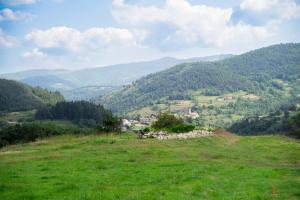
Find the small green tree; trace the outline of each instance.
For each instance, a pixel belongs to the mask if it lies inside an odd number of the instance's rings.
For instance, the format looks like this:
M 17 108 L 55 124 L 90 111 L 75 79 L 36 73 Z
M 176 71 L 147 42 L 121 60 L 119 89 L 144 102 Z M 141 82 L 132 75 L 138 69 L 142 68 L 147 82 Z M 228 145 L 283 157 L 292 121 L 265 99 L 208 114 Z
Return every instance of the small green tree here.
M 297 114 L 297 115 L 292 118 L 289 122 L 289 125 L 291 132 L 292 135 L 298 138 L 300 138 L 300 113 Z
M 50 119 L 54 118 L 53 117 L 49 109 L 50 108 L 45 107 L 41 107 L 40 110 L 39 108 L 35 114 L 35 118 L 39 120 Z
M 162 113 L 160 113 L 158 117 L 157 121 L 155 121 L 152 125 L 153 128 L 157 130 L 161 129 L 170 128 L 171 128 L 178 125 L 183 124 L 184 122 L 182 118 L 178 118 L 173 115 L 173 114 L 166 112 Z
M 104 120 L 102 125 L 97 128 L 101 131 L 112 132 L 120 132 L 121 130 L 121 125 L 122 123 L 120 118 L 113 116 L 111 117 L 110 117 Z

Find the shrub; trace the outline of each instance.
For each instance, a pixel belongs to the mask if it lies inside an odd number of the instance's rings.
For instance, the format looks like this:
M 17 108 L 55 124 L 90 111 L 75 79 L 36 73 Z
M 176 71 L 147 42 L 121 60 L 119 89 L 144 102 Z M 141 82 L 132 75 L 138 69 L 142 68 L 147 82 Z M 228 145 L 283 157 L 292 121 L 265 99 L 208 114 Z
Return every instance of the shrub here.
M 175 126 L 168 129 L 167 130 L 168 132 L 179 133 L 183 133 L 192 131 L 196 128 L 195 127 L 194 125 L 186 124 L 182 124 Z
M 82 128 L 95 128 L 97 125 L 96 121 L 92 119 L 81 119 L 76 123 Z
M 40 124 L 36 123 L 30 123 L 28 124 L 19 124 L 12 126 L 8 126 L 1 129 L 0 134 L 0 146 L 4 146 L 9 144 L 13 144 L 27 142 L 34 141 L 39 137 L 43 137 L 51 135 L 58 135 L 60 132 L 57 131 L 54 127 L 50 126 L 44 126 Z
M 169 113 L 160 113 L 160 114 L 158 117 L 157 121 L 154 122 L 152 126 L 155 130 L 164 130 L 168 132 L 180 133 L 187 132 L 191 131 L 195 129 L 195 126 L 187 124 L 185 124 L 182 118 L 178 118 L 175 116 Z
M 6 121 L 0 120 L 0 128 L 6 126 L 7 124 L 7 122 Z
M 296 138 L 300 138 L 300 113 L 297 114 L 297 115 L 292 118 L 289 122 L 289 127 L 291 131 L 290 130 L 291 135 L 295 136 Z
M 145 127 L 143 130 L 143 132 L 147 133 L 150 132 L 150 128 L 149 127 Z
M 113 116 L 110 118 L 108 118 L 103 121 L 102 125 L 98 126 L 98 128 L 100 131 L 111 132 L 120 132 L 121 130 L 121 119 L 117 117 Z
M 160 113 L 158 117 L 157 121 L 154 122 L 152 126 L 154 129 L 159 130 L 167 128 L 171 128 L 173 127 L 184 123 L 183 120 L 183 119 L 175 117 L 175 116 L 169 113 L 165 112 L 166 113 Z

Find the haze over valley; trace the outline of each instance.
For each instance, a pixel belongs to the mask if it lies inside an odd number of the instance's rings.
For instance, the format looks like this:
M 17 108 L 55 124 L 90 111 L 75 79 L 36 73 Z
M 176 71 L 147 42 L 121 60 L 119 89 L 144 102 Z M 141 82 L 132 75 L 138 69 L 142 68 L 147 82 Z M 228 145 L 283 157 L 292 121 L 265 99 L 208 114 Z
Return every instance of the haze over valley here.
M 198 57 L 187 59 L 179 59 L 168 57 L 156 60 L 123 64 L 78 70 L 74 70 L 72 71 L 64 69 L 60 70 L 35 70 L 16 72 L 17 73 L 0 74 L 0 78 L 4 78 L 19 81 L 33 86 L 37 86 L 48 89 L 52 91 L 61 91 L 68 100 L 88 100 L 91 98 L 99 96 L 103 94 L 121 89 L 123 85 L 128 85 L 140 78 L 149 74 L 162 71 L 178 64 L 184 63 L 204 61 L 213 61 L 231 57 L 232 55 L 223 55 L 202 57 Z

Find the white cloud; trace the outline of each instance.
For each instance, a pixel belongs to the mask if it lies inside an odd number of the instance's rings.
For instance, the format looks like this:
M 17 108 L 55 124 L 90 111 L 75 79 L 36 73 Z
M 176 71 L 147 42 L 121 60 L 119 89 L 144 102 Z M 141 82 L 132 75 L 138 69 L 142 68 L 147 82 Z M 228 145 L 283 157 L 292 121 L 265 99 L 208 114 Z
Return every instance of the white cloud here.
M 126 29 L 110 28 L 99 28 L 97 27 L 91 28 L 83 32 L 75 29 L 62 26 L 64 27 L 54 27 L 50 29 L 46 30 L 37 30 L 30 33 L 25 36 L 25 39 L 34 43 L 37 47 L 42 48 L 62 48 L 69 51 L 76 52 L 106 48 L 113 46 L 131 46 L 138 45 L 139 41 L 143 40 L 144 34 L 138 33 L 137 32 L 133 33 Z
M 245 24 L 241 22 L 234 26 L 229 26 L 224 29 L 221 36 L 217 35 L 219 36 L 212 37 L 212 39 L 215 39 L 215 43 L 220 47 L 225 46 L 229 46 L 238 47 L 238 46 L 242 47 L 246 47 L 250 45 L 253 45 L 253 43 L 258 44 L 256 43 L 262 42 L 267 39 L 272 35 L 267 27 L 261 27 L 257 26 L 257 27 Z
M 242 10 L 249 10 L 259 12 L 269 12 L 273 14 L 275 18 L 276 17 L 284 19 L 289 19 L 300 15 L 300 6 L 293 0 L 247 0 L 243 0 L 240 6 Z
M 123 3 L 123 0 L 114 0 L 113 3 L 114 8 L 112 11 L 112 13 L 116 21 L 120 23 L 124 23 L 137 26 L 141 25 L 142 26 L 149 24 L 147 23 L 152 23 L 164 21 L 167 21 L 168 15 L 169 14 L 163 11 L 163 10 L 153 6 L 146 7 L 134 5 L 127 5 Z
M 141 46 L 141 43 L 148 33 L 139 29 L 133 29 L 130 31 L 126 29 L 112 28 L 105 28 L 95 27 L 82 31 L 72 28 L 62 26 L 64 27 L 55 27 L 45 30 L 35 30 L 25 36 L 25 40 L 35 46 L 34 49 L 21 55 L 28 67 L 32 68 L 28 62 L 34 62 L 36 67 L 40 67 L 41 64 L 48 68 L 64 68 L 67 66 L 72 66 L 72 69 L 76 69 L 84 67 L 90 67 L 115 63 L 130 62 L 134 60 L 149 59 L 155 55 L 157 56 L 157 50 Z
M 0 0 L 0 4 L 1 3 L 8 6 L 12 6 L 27 5 L 35 4 L 39 1 L 41 0 Z M 57 3 L 61 3 L 65 1 L 63 0 L 50 0 Z
M 45 31 L 41 30 L 37 30 L 30 33 L 25 36 L 25 40 L 33 42 L 39 47 L 44 48 L 60 48 L 58 47 L 65 48 L 71 50 L 78 50 L 80 41 L 81 39 L 81 33 L 78 31 L 74 29 L 66 27 L 54 27 Z
M 84 46 L 90 49 L 95 49 L 121 45 L 122 46 L 131 46 L 138 45 L 138 44 L 144 37 L 142 33 L 137 33 L 135 34 L 126 29 L 110 28 L 91 28 L 86 31 L 82 33 L 81 34 L 81 42 L 82 46 Z
M 187 0 L 166 0 L 165 6 L 161 8 L 154 6 L 142 6 L 127 4 L 122 0 L 114 0 L 112 14 L 115 20 L 130 27 L 138 27 L 146 29 L 149 32 L 154 31 L 151 25 L 158 23 L 166 23 L 175 29 L 174 33 L 170 33 L 160 42 L 165 44 L 165 46 L 171 46 L 173 45 L 185 47 L 196 46 L 200 44 L 217 46 L 230 45 L 243 39 L 255 41 L 264 40 L 269 34 L 265 26 L 253 26 L 245 24 L 241 22 L 235 25 L 231 23 L 231 18 L 233 11 L 231 8 L 227 9 L 220 8 L 203 5 L 191 5 Z
M 41 58 L 44 58 L 46 55 L 41 51 L 37 48 L 34 48 L 34 49 L 28 52 L 25 52 L 22 56 L 22 57 L 27 58 L 39 58 L 37 59 Z
M 1 28 L 0 29 L 0 47 L 6 47 L 10 48 L 15 46 L 17 44 L 17 40 L 12 36 L 5 34 Z
M 0 3 L 2 3 L 6 5 L 12 6 L 25 5 L 34 4 L 38 1 L 36 0 L 0 0 Z
M 258 0 L 260 1 L 256 0 L 243 0 L 240 6 L 242 10 L 243 9 L 246 10 L 246 9 L 258 11 L 261 11 L 269 9 L 276 4 L 277 4 L 277 0 Z
M 32 15 L 28 13 L 19 11 L 14 11 L 8 8 L 4 8 L 6 9 L 0 10 L 0 21 L 13 21 L 25 19 L 31 17 Z

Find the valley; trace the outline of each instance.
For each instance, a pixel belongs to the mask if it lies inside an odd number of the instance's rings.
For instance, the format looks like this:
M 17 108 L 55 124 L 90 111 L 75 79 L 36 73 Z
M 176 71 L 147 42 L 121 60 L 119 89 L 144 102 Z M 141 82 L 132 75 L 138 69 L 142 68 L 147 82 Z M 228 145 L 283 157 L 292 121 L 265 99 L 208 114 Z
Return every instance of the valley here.
M 0 200 L 300 200 L 300 0 L 245 0 L 233 1 L 185 0 L 96 0 L 82 1 L 60 0 L 0 0 Z
M 150 125 L 160 112 L 169 112 L 181 117 L 195 126 L 202 129 L 229 128 L 233 125 L 248 118 L 267 116 L 275 112 L 283 112 L 287 108 L 293 106 L 299 107 L 300 89 L 300 70 L 299 61 L 300 45 L 291 43 L 272 46 L 251 51 L 241 55 L 223 55 L 199 58 L 183 59 L 165 58 L 147 62 L 140 62 L 97 68 L 86 69 L 85 71 L 47 70 L 38 70 L 1 75 L 12 79 L 31 80 L 28 84 L 48 88 L 50 92 L 56 89 L 50 85 L 57 81 L 63 80 L 69 84 L 70 88 L 61 87 L 59 90 L 67 101 L 73 100 L 78 101 L 82 100 L 90 101 L 99 105 L 103 105 L 121 118 L 132 121 L 132 129 L 137 130 L 141 127 Z M 145 76 L 136 80 L 132 79 L 133 83 L 127 82 L 125 86 L 120 82 L 113 86 L 111 81 L 121 81 L 127 79 L 125 73 L 138 76 Z M 40 104 L 24 109 L 29 110 L 35 109 L 44 104 Z M 108 85 L 89 85 L 89 83 L 108 83 Z M 17 117 L 15 121 L 30 120 Z M 4 112 L 2 119 L 9 118 Z M 48 78 L 43 79 L 41 74 Z
M 299 180 L 300 96 L 300 44 L 287 44 L 272 46 L 216 61 L 204 61 L 179 64 L 164 70 L 149 74 L 124 85 L 79 85 L 66 88 L 64 84 L 60 85 L 60 92 L 43 84 L 61 80 L 50 76 L 45 79 L 38 77 L 31 78 L 30 84 L 37 87 L 13 80 L 0 79 L 0 180 L 0 199 L 63 199 L 67 198 L 82 199 L 257 199 L 299 199 Z M 112 75 L 111 81 L 120 80 Z M 95 73 L 94 78 L 100 77 Z
M 0 74 L 0 78 L 2 78 L 19 81 L 30 85 L 34 87 L 38 86 L 53 91 L 58 91 L 62 93 L 67 100 L 90 100 L 91 98 L 95 98 L 105 94 L 117 91 L 125 85 L 129 85 L 134 81 L 149 74 L 165 70 L 175 65 L 182 63 L 200 62 L 221 60 L 234 56 L 230 54 L 225 54 L 223 55 L 219 55 L 203 57 L 199 57 L 184 59 L 178 59 L 169 57 L 148 61 L 137 62 L 92 68 L 83 69 L 81 70 L 64 70 L 60 69 L 54 70 L 32 70 L 13 73 Z
M 181 116 L 186 118 L 190 118 L 195 121 L 195 123 L 203 128 L 216 127 L 225 127 L 244 117 L 246 112 L 236 110 L 235 112 L 234 107 L 240 104 L 240 102 L 252 102 L 254 103 L 258 101 L 260 97 L 253 94 L 249 94 L 242 91 L 234 93 L 229 93 L 224 95 L 218 96 L 203 96 L 200 91 L 191 91 L 189 94 L 190 100 L 170 100 L 166 98 L 157 102 L 156 104 L 147 106 L 127 113 L 127 117 L 135 119 L 140 117 L 145 118 L 156 115 L 160 112 L 164 112 L 169 111 L 173 113 L 176 113 Z

